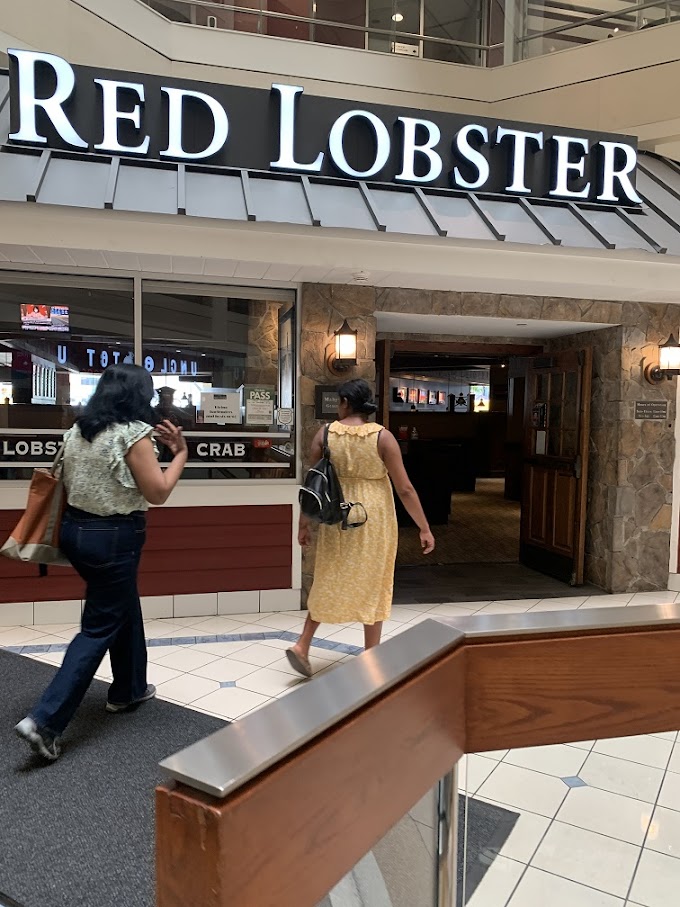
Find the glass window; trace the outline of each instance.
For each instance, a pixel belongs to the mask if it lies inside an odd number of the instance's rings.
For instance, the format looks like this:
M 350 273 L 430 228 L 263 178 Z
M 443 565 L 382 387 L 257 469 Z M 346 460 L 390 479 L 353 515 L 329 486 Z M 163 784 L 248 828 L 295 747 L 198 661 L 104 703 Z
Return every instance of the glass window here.
M 328 22 L 338 23 L 337 26 L 314 24 L 314 41 L 340 46 L 358 48 L 365 48 L 365 32 L 341 27 L 343 25 L 357 26 L 363 29 L 366 23 L 366 0 L 317 0 L 314 4 L 314 15 L 317 20 Z
M 420 33 L 420 0 L 369 0 L 369 27 L 396 33 L 392 35 L 386 34 L 369 34 L 369 49 L 377 51 L 389 52 L 416 56 L 420 56 L 420 43 L 417 38 Z M 408 35 L 413 35 L 412 40 Z
M 481 44 L 481 5 L 475 0 L 424 0 L 424 36 L 434 38 L 477 44 Z M 424 41 L 424 57 L 435 60 L 472 65 L 480 65 L 480 51 L 473 48 L 468 48 L 435 41 Z
M 155 402 L 158 419 L 167 418 L 184 428 L 189 442 L 190 456 L 185 479 L 262 479 L 295 478 L 294 423 L 296 359 L 293 294 L 272 290 L 266 295 L 238 288 L 185 286 L 152 282 L 143 284 L 143 362 L 152 375 L 157 394 Z
M 0 480 L 30 478 L 33 465 L 46 465 L 52 460 L 63 431 L 71 426 L 90 396 L 103 369 L 114 362 L 133 361 L 133 284 L 131 280 L 73 279 L 42 275 L 18 275 L 3 273 L 0 277 Z

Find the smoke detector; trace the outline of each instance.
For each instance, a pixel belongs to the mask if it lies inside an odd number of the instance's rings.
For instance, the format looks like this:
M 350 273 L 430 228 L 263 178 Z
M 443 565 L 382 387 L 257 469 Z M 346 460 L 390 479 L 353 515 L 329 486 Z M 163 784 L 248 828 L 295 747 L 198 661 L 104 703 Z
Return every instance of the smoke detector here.
M 355 283 L 362 284 L 367 284 L 370 278 L 370 272 L 364 271 L 357 271 L 359 272 L 354 272 L 352 276 Z

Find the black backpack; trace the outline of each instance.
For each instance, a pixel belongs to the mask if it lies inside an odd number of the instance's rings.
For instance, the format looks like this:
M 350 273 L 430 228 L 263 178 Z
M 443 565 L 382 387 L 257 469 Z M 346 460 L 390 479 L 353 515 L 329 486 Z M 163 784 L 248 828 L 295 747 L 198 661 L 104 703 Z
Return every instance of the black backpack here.
M 304 484 L 299 493 L 299 502 L 302 513 L 312 521 L 327 525 L 341 524 L 343 530 L 359 527 L 367 521 L 367 516 L 362 504 L 346 503 L 337 474 L 331 460 L 328 439 L 329 426 L 326 424 L 323 441 L 323 456 L 307 473 Z M 359 507 L 363 512 L 363 518 L 357 522 L 349 522 L 349 514 L 354 507 Z

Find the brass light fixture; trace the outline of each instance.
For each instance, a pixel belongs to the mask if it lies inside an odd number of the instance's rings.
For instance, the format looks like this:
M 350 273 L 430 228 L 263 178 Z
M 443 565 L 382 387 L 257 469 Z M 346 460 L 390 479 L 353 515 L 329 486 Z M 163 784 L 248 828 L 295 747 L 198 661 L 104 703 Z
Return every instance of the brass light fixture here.
M 350 368 L 357 365 L 357 341 L 358 331 L 352 329 L 345 318 L 342 325 L 334 334 L 334 340 L 328 347 L 327 363 L 329 370 L 333 373 L 341 373 L 346 371 Z
M 680 345 L 672 333 L 666 342 L 659 345 L 659 361 L 657 365 L 648 364 L 644 370 L 644 375 L 647 381 L 652 384 L 659 384 L 665 379 L 669 380 L 680 375 Z

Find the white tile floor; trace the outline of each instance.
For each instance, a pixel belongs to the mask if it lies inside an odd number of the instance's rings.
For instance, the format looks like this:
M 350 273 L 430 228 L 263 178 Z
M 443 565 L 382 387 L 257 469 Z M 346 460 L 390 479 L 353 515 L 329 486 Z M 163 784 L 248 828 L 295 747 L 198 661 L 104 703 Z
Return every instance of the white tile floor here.
M 677 732 L 658 735 L 486 753 L 467 757 L 460 769 L 460 785 L 470 794 L 518 812 L 517 823 L 471 899 L 469 907 L 670 907 L 678 902 L 680 887 L 680 743 Z M 302 680 L 289 666 L 283 651 L 303 625 L 302 612 L 154 619 L 145 623 L 149 649 L 149 680 L 158 686 L 158 696 L 183 706 L 234 720 L 291 691 Z M 680 599 L 674 592 L 633 595 L 503 602 L 474 602 L 396 607 L 385 627 L 387 639 L 428 617 L 668 603 Z M 61 623 L 0 628 L 0 645 L 52 664 L 60 664 L 64 648 L 79 628 L 72 619 Z M 312 648 L 312 664 L 319 673 L 353 657 L 363 640 L 360 625 L 321 626 L 317 637 L 325 648 Z M 105 681 L 111 678 L 108 657 L 96 675 Z M 221 639 L 258 633 L 258 639 Z M 50 620 L 58 620 L 58 611 L 52 610 Z

